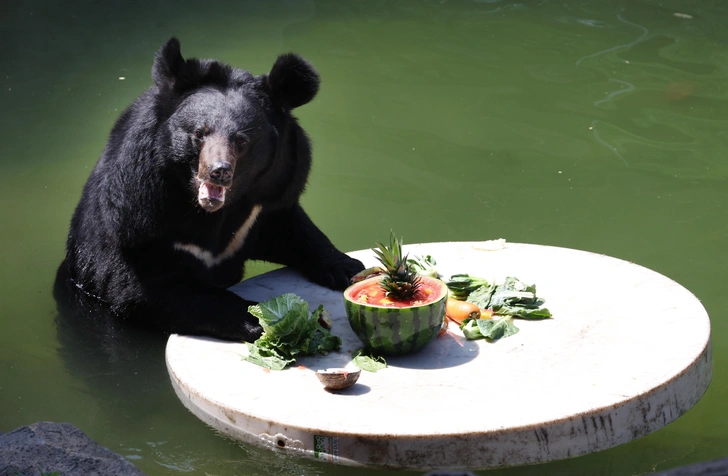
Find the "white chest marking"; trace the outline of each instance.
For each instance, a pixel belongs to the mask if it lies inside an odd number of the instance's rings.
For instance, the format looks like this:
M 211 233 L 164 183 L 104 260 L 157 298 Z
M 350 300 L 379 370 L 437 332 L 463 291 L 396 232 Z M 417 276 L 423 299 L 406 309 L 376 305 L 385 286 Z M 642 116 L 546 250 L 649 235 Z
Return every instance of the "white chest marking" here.
M 179 250 L 186 251 L 198 259 L 209 268 L 216 266 L 225 260 L 231 257 L 243 246 L 246 237 L 257 218 L 262 208 L 261 204 L 253 207 L 250 215 L 235 233 L 225 249 L 221 253 L 216 256 L 209 251 L 204 249 L 198 245 L 178 242 L 174 243 L 174 249 Z

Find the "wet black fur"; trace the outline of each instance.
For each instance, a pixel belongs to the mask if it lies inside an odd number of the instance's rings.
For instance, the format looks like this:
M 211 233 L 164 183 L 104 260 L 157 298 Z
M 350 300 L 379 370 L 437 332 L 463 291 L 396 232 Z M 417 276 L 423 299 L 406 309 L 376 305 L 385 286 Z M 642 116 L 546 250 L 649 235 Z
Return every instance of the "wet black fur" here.
M 153 68 L 154 86 L 141 95 L 117 120 L 101 157 L 87 181 L 70 225 L 66 257 L 58 271 L 55 288 L 56 298 L 74 311 L 95 320 L 109 319 L 167 333 L 203 335 L 232 340 L 254 340 L 261 332 L 256 319 L 247 313 L 248 302 L 225 289 L 242 279 L 246 260 L 257 259 L 280 263 L 297 269 L 314 282 L 335 289 L 343 289 L 351 276 L 363 268 L 361 263 L 339 252 L 303 211 L 298 200 L 305 188 L 311 164 L 310 141 L 289 111 L 312 100 L 319 88 L 318 74 L 304 59 L 289 53 L 278 58 L 269 74 L 257 76 L 212 60 L 182 59 L 179 42 L 172 38 L 158 51 Z M 193 181 L 201 146 L 194 133 L 202 129 L 229 139 L 229 146 L 237 158 L 232 185 L 220 210 L 210 213 L 200 207 Z M 242 247 L 234 256 L 209 269 L 187 252 L 174 249 L 174 243 L 193 243 L 218 255 L 257 204 L 263 209 Z M 235 140 L 243 134 L 244 143 Z

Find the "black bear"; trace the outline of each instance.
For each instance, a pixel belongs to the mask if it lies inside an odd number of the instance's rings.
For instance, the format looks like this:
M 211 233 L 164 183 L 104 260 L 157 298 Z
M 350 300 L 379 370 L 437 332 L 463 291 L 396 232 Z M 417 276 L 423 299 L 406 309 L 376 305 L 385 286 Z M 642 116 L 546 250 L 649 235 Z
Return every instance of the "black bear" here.
M 255 340 L 262 332 L 257 320 L 246 311 L 252 303 L 225 289 L 243 279 L 245 260 L 254 259 L 279 263 L 295 268 L 314 282 L 335 289 L 345 289 L 351 277 L 364 266 L 336 249 L 327 237 L 313 224 L 298 202 L 305 188 L 311 164 L 311 143 L 290 111 L 311 101 L 319 90 L 319 75 L 309 63 L 293 53 L 279 56 L 268 74 L 257 76 L 214 60 L 182 59 L 179 40 L 172 37 L 156 54 L 152 71 L 154 84 L 121 114 L 113 128 L 103 153 L 88 179 L 70 225 L 65 258 L 56 277 L 56 297 L 77 312 L 95 319 L 111 318 L 137 326 L 172 333 L 203 335 L 230 340 Z

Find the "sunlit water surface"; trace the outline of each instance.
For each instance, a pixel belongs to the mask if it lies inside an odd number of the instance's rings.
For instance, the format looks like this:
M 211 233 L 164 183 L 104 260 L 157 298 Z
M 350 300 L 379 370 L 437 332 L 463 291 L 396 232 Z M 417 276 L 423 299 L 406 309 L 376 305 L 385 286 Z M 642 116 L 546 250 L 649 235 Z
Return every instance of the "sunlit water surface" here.
M 154 51 L 172 35 L 180 37 L 184 55 L 217 58 L 260 74 L 268 71 L 277 54 L 294 50 L 313 62 L 324 79 L 319 97 L 296 113 L 315 144 L 315 164 L 303 202 L 312 217 L 342 250 L 369 248 L 393 229 L 408 242 L 479 240 L 495 238 L 589 250 L 636 262 L 671 277 L 695 293 L 711 314 L 715 371 L 712 385 L 702 400 L 680 420 L 642 439 L 603 452 L 566 461 L 487 473 L 515 475 L 619 475 L 642 474 L 723 456 L 728 445 L 726 292 L 728 257 L 725 252 L 728 161 L 728 6 L 716 1 L 505 2 L 500 0 L 416 2 L 352 1 L 182 2 L 46 2 L 10 0 L 0 5 L 0 161 L 0 432 L 40 420 L 69 421 L 99 442 L 128 458 L 148 474 L 372 474 L 372 470 L 339 468 L 235 444 L 211 430 L 184 408 L 171 389 L 163 360 L 164 342 L 133 333 L 100 351 L 98 344 L 57 326 L 51 285 L 62 254 L 69 220 L 85 180 L 102 149 L 111 126 L 124 107 L 151 84 L 150 69 Z M 468 411 L 489 411 L 488 395 L 477 395 L 471 405 L 455 401 L 432 418 L 467 418 Z M 593 289 L 594 306 L 613 298 Z M 268 264 L 255 264 L 249 275 L 272 269 Z

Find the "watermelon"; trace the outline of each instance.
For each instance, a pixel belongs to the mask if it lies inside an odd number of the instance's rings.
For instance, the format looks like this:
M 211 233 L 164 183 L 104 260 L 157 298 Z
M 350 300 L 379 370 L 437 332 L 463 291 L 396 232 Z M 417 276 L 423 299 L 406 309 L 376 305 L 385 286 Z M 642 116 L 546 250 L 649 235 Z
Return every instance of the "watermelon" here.
M 414 303 L 403 303 L 399 302 L 379 304 L 383 297 L 379 292 L 381 276 L 375 276 L 352 285 L 344 291 L 344 299 L 347 317 L 352 328 L 365 347 L 377 354 L 388 355 L 404 355 L 420 351 L 436 338 L 443 325 L 448 291 L 444 282 L 431 277 L 421 276 L 423 292 Z M 367 293 L 367 289 L 371 289 L 370 295 L 380 294 L 376 298 L 368 299 L 362 296 Z

